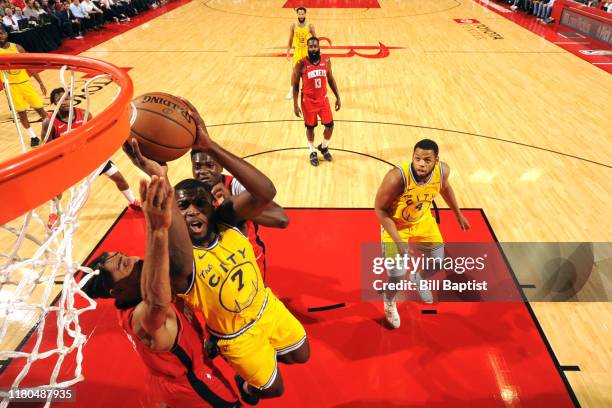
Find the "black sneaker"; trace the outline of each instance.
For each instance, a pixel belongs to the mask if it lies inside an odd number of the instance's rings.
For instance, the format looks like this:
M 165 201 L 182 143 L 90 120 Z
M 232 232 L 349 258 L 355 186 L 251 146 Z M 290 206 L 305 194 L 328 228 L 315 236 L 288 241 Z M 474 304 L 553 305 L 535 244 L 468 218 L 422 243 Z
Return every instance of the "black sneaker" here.
M 236 374 L 234 378 L 235 382 L 240 393 L 240 395 L 242 399 L 246 404 L 251 405 L 253 406 L 258 404 L 260 398 L 258 396 L 254 395 L 247 394 L 244 390 L 243 385 L 245 381 L 240 375 Z
M 32 148 L 36 147 L 40 145 L 40 139 L 38 137 L 34 137 L 30 139 L 30 145 Z
M 311 152 L 310 155 L 310 164 L 316 167 L 317 166 L 319 165 L 319 161 L 316 152 Z
M 327 147 L 323 148 L 321 143 L 317 148 L 322 154 L 327 161 L 332 161 L 333 159 L 331 154 L 330 153 L 328 148 Z

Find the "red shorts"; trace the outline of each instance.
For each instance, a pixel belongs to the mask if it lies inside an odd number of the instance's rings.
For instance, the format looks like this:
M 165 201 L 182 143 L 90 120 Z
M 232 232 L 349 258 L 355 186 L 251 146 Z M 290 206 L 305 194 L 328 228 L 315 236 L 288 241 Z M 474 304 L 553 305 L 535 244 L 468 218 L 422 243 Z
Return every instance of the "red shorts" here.
M 164 377 L 149 374 L 149 396 L 154 400 L 156 405 L 161 402 L 171 407 L 216 407 L 220 406 L 231 407 L 240 407 L 238 399 L 227 380 L 213 370 L 210 372 L 203 372 L 198 374 L 196 379 L 185 376 L 175 379 L 171 379 Z
M 327 96 L 319 99 L 311 99 L 302 95 L 302 110 L 304 121 L 306 126 L 317 126 L 317 116 L 321 118 L 321 123 L 325 125 L 333 122 L 333 117 L 328 98 Z

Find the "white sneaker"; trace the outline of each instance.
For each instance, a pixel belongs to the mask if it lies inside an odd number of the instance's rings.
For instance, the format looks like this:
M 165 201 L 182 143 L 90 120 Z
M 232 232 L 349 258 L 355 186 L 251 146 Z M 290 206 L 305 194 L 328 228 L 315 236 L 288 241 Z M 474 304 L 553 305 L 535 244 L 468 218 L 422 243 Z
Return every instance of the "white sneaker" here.
M 427 304 L 432 304 L 433 302 L 433 296 L 430 290 L 426 289 L 422 290 L 420 289 L 420 285 L 419 283 L 422 279 L 419 273 L 413 273 L 415 274 L 410 274 L 410 281 L 416 285 L 420 297 L 423 302 Z
M 384 301 L 384 310 L 386 319 L 390 326 L 394 329 L 400 328 L 400 317 L 397 310 L 395 302 L 388 302 Z
M 516 11 L 517 7 L 516 5 L 512 5 L 511 8 L 513 11 Z

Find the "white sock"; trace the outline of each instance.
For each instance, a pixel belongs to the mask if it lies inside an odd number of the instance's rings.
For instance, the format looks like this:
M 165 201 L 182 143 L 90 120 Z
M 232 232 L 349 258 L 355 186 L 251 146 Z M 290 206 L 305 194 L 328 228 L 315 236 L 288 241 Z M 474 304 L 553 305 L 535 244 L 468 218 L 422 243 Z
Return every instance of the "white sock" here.
M 56 199 L 52 199 L 51 201 L 50 199 L 50 214 L 56 214 L 57 212 Z
M 33 129 L 30 127 L 31 128 L 27 128 L 26 130 L 30 136 L 30 138 L 36 138 L 37 136 Z
M 321 144 L 322 146 L 322 148 L 327 148 L 329 144 L 330 140 L 324 138 Z
M 310 149 L 310 153 L 315 152 L 316 152 L 316 149 L 314 145 L 314 142 L 312 142 L 308 141 L 309 149 Z
M 129 203 L 133 203 L 135 200 L 135 198 L 130 188 L 127 189 L 120 192 L 125 196 Z

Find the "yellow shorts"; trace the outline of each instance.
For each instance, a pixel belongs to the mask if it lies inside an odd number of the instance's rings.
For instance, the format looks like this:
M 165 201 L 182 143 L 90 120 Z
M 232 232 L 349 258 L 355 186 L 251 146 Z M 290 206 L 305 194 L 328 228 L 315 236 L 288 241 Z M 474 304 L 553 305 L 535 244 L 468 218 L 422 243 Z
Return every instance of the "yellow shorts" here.
M 442 246 L 444 242 L 434 217 L 429 213 L 423 216 L 419 222 L 400 228 L 398 228 L 398 232 L 403 242 L 420 244 L 416 246 L 420 249 L 434 249 Z M 383 229 L 381 239 L 383 246 L 384 256 L 393 257 L 397 254 L 397 247 L 394 245 L 383 245 L 386 243 L 395 243 L 388 232 Z
M 297 62 L 304 58 L 304 57 L 308 56 L 308 49 L 306 48 L 294 48 L 293 60 L 292 61 L 293 66 L 295 66 Z
M 260 319 L 248 330 L 236 338 L 232 339 L 220 339 L 217 344 L 222 356 L 235 371 L 250 384 L 261 389 L 269 388 L 277 377 L 277 355 L 285 354 L 297 349 L 303 345 L 306 340 L 306 333 L 304 327 L 289 311 L 285 306 L 272 292 L 268 291 L 267 305 Z
M 25 111 L 29 107 L 36 109 L 43 107 L 43 103 L 39 95 L 34 88 L 33 84 L 29 80 L 19 84 L 10 84 L 10 97 L 11 97 L 16 111 Z

